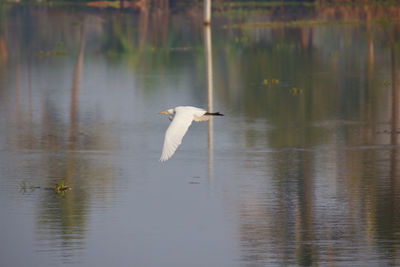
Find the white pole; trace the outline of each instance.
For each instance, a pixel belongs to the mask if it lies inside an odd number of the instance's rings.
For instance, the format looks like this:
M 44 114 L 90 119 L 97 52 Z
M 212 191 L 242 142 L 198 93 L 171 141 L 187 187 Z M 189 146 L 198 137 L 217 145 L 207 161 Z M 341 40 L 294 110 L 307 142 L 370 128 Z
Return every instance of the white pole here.
M 212 61 L 213 63 L 212 54 L 211 27 L 208 25 L 204 27 L 204 35 L 206 64 L 207 78 L 207 84 L 208 106 L 208 111 L 213 113 L 213 74 Z M 208 142 L 209 150 L 209 183 L 212 191 L 213 177 L 213 119 L 212 115 L 208 122 L 209 124 Z
M 209 25 L 211 22 L 211 0 L 204 0 L 204 23 L 205 25 Z

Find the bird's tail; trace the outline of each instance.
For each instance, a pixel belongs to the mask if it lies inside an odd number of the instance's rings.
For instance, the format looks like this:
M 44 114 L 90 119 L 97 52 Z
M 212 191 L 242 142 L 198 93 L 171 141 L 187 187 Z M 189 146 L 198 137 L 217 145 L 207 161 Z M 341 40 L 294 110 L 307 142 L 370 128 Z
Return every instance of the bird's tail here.
M 209 113 L 211 112 L 206 112 L 205 115 L 220 116 L 225 116 L 219 112 Z

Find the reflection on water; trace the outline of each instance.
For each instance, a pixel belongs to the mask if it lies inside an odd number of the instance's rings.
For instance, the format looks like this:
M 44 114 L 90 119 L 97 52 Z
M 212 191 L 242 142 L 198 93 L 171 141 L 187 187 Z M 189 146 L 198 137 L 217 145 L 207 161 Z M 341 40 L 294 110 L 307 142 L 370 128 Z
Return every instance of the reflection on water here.
M 205 50 L 207 77 L 206 76 L 207 82 L 208 109 L 209 112 L 213 112 L 213 90 L 214 92 L 213 83 L 213 71 L 212 64 L 213 66 L 212 53 L 212 46 L 211 29 L 210 25 L 204 25 L 204 44 Z M 214 149 L 213 144 L 214 146 L 213 128 L 214 130 L 213 122 L 214 118 L 211 116 L 208 122 L 208 136 L 209 158 L 209 181 L 212 186 L 213 179 L 213 175 Z M 205 14 L 205 18 L 209 17 L 209 13 L 207 17 Z
M 335 262 L 340 265 L 361 265 L 366 262 L 381 261 L 385 263 L 392 262 L 393 257 L 386 254 L 388 249 L 397 255 L 398 240 L 395 236 L 390 237 L 391 233 L 398 233 L 399 228 L 396 217 L 396 206 L 388 205 L 393 197 L 387 194 L 392 185 L 385 181 L 376 181 L 376 170 L 367 169 L 360 173 L 360 167 L 371 163 L 371 159 L 365 159 L 362 163 L 352 158 L 363 158 L 365 154 L 371 154 L 373 162 L 382 161 L 382 158 L 377 158 L 374 151 L 367 150 L 352 152 L 344 151 L 332 151 L 284 152 L 273 162 L 282 162 L 278 166 L 274 166 L 270 172 L 257 177 L 251 186 L 242 184 L 243 203 L 240 210 L 241 226 L 241 243 L 246 252 L 243 257 L 244 262 L 249 262 L 310 265 L 316 262 Z M 387 211 L 391 210 L 392 216 L 388 216 Z M 384 233 L 389 237 L 378 236 Z
M 160 1 L 153 5 L 148 1 L 142 1 L 132 9 L 113 10 L 34 6 L 0 5 L 0 199 L 1 203 L 0 266 L 112 265 L 169 266 L 362 265 L 399 265 L 400 231 L 399 132 L 399 27 L 397 6 L 294 6 L 254 8 L 216 5 L 212 27 L 203 27 L 202 7 L 170 7 L 168 1 Z M 193 125 L 173 159 L 164 164 L 158 162 L 164 131 L 168 123 L 157 116 L 158 111 L 176 105 L 192 105 L 219 111 L 227 115 L 206 125 Z M 56 194 L 50 189 L 63 180 L 73 189 L 65 194 Z M 18 190 L 22 181 L 27 184 L 26 190 Z

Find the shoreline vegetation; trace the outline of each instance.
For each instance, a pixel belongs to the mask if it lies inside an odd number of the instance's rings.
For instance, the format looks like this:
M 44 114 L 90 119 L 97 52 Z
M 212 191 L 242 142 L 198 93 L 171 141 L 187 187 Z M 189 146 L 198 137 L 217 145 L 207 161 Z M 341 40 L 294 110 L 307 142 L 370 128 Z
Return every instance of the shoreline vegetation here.
M 354 19 L 349 20 L 338 20 L 334 21 L 316 20 L 294 20 L 290 21 L 268 22 L 244 23 L 238 24 L 224 25 L 223 28 L 226 29 L 232 28 L 233 29 L 237 29 L 260 28 L 277 28 L 284 27 L 288 28 L 303 27 L 325 26 L 344 25 L 357 25 L 361 24 L 366 23 L 366 20 Z M 400 18 L 382 18 L 380 19 L 373 19 L 371 24 L 383 24 L 398 23 L 400 22 Z
M 282 7 L 295 6 L 313 7 L 326 6 L 396 6 L 400 5 L 399 1 L 391 0 L 384 1 L 372 0 L 358 1 L 344 0 L 340 0 L 290 1 L 237 1 L 215 0 L 211 2 L 213 10 L 228 9 L 241 9 L 245 8 L 249 9 L 256 8 Z M 152 0 L 73 0 L 3 0 L 0 4 L 19 5 L 50 6 L 58 6 L 67 5 L 84 6 L 98 8 L 136 9 L 139 9 L 146 5 L 159 5 L 156 1 Z M 196 0 L 188 1 L 178 0 L 174 1 L 170 0 L 160 0 L 162 6 L 176 7 L 191 6 L 203 6 L 203 0 Z
M 275 28 L 280 28 L 284 27 L 288 28 L 341 25 L 358 25 L 367 23 L 376 24 L 391 24 L 400 22 L 400 2 L 392 0 L 382 1 L 362 1 L 340 0 L 290 1 L 237 1 L 215 0 L 212 3 L 212 16 L 215 18 L 221 17 L 236 18 L 244 18 L 256 14 L 265 15 L 271 19 L 271 21 L 245 21 L 222 26 L 223 29 Z M 67 7 L 85 10 L 89 9 L 96 10 L 100 10 L 104 9 L 129 12 L 147 12 L 150 10 L 159 10 L 163 12 L 172 12 L 190 7 L 198 9 L 201 9 L 203 5 L 203 0 L 194 0 L 190 1 L 178 0 L 105 0 L 103 1 L 95 0 L 3 0 L 0 4 L 4 8 L 15 6 L 35 6 L 59 8 Z M 296 16 L 287 16 L 293 9 L 309 13 L 308 18 L 304 19 L 296 19 Z M 324 15 L 315 17 L 311 13 L 326 14 Z

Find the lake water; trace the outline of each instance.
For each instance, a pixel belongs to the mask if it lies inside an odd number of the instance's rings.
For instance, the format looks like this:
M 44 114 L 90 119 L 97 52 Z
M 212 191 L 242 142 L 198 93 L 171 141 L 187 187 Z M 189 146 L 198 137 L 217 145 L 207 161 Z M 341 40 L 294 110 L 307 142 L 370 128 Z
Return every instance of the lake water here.
M 334 266 L 398 266 L 400 262 L 400 35 L 399 6 L 314 6 L 216 5 L 211 30 L 202 26 L 202 8 L 198 6 L 145 6 L 123 9 L 60 5 L 0 5 L 0 266 L 296 266 L 311 265 Z M 170 122 L 158 112 L 180 105 L 191 105 L 225 113 L 209 122 L 193 123 L 174 156 L 165 163 L 159 162 L 165 132 Z M 63 193 L 54 192 L 55 185 L 63 182 L 72 189 Z

